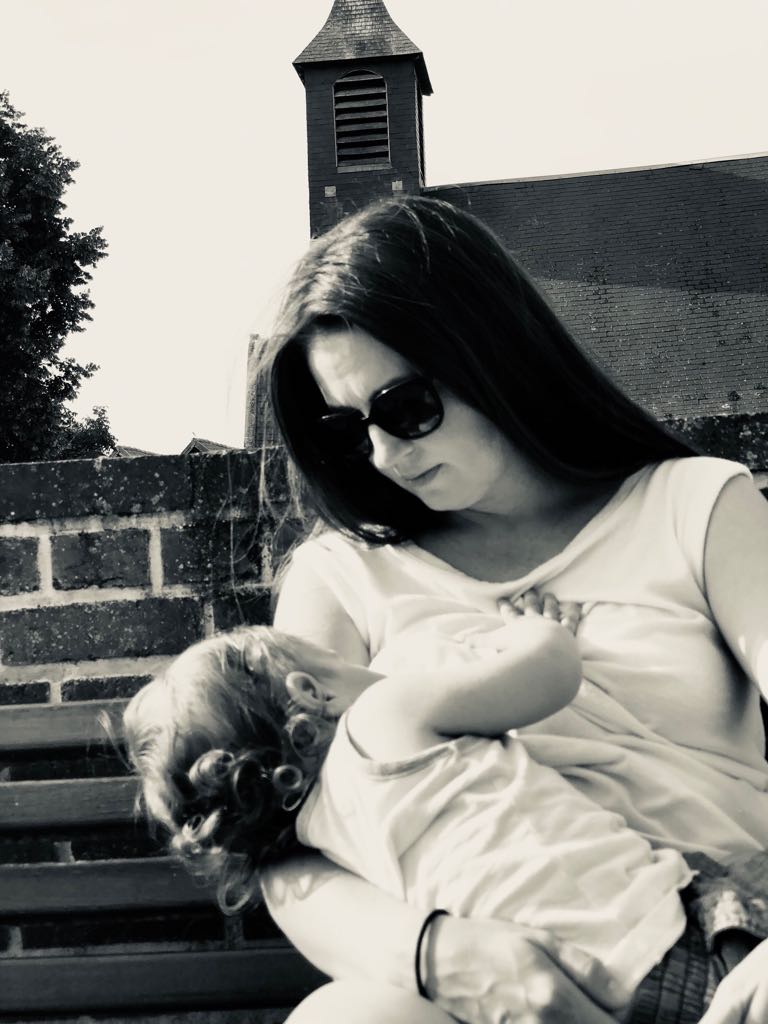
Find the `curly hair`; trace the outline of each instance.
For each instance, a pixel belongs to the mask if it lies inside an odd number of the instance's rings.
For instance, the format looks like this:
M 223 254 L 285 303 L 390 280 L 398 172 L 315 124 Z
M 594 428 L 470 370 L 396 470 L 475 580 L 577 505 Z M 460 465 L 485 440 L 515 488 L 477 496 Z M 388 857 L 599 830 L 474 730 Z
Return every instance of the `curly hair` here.
M 305 668 L 308 648 L 301 640 L 266 627 L 241 627 L 192 645 L 131 699 L 123 715 L 127 755 L 141 782 L 138 804 L 171 835 L 169 843 L 193 875 L 215 885 L 220 908 L 230 915 L 259 900 L 258 870 L 298 848 L 295 818 L 321 767 L 337 723 L 321 713 L 307 712 L 290 699 L 284 683 L 288 673 Z

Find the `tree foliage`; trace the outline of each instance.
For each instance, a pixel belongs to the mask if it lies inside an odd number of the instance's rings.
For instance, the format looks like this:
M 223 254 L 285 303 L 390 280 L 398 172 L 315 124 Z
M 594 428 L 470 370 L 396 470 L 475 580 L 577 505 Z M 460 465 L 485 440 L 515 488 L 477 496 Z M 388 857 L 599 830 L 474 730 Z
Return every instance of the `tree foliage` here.
M 52 449 L 46 457 L 52 460 L 94 458 L 110 453 L 114 450 L 116 442 L 111 432 L 105 408 L 97 405 L 93 410 L 91 415 L 81 420 L 69 409 L 64 409 L 57 433 L 54 437 Z
M 72 231 L 62 197 L 79 164 L 64 157 L 54 140 L 22 122 L 22 115 L 12 107 L 7 93 L 0 93 L 0 375 L 0 461 L 29 461 L 66 457 L 78 432 L 87 444 L 101 439 L 109 448 L 114 444 L 104 410 L 94 409 L 94 416 L 80 424 L 65 404 L 76 396 L 82 382 L 98 368 L 92 363 L 82 365 L 61 352 L 68 334 L 82 330 L 93 304 L 85 287 L 91 276 L 88 271 L 105 255 L 106 243 L 98 227 L 85 232 Z

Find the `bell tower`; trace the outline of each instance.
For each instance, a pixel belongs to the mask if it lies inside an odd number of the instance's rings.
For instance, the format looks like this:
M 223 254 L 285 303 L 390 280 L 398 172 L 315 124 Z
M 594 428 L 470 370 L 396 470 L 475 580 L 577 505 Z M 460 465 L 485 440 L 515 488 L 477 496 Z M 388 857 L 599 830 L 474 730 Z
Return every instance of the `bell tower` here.
M 375 198 L 400 193 L 419 193 L 424 185 L 424 161 L 422 97 L 433 93 L 423 54 L 393 21 L 382 0 L 334 0 L 330 15 L 316 36 L 293 63 L 305 86 L 307 118 L 310 228 L 313 237 L 329 229 L 346 215 Z

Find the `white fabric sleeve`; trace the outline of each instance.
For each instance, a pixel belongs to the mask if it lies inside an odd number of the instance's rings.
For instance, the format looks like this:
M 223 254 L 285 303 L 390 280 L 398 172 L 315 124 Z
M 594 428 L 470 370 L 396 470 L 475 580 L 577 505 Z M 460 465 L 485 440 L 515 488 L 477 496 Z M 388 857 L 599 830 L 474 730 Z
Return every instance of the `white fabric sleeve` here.
M 751 479 L 749 468 L 739 463 L 714 457 L 701 456 L 684 458 L 663 464 L 661 468 L 667 470 L 666 486 L 677 540 L 700 590 L 704 595 L 704 555 L 707 533 L 712 512 L 719 496 L 726 484 L 736 476 L 745 476 Z
M 354 625 L 367 647 L 371 646 L 365 602 L 364 578 L 362 573 L 356 570 L 354 553 L 345 542 L 338 543 L 338 538 L 330 533 L 306 541 L 297 547 L 292 553 L 286 576 L 290 575 L 292 580 L 306 578 L 311 585 L 307 589 L 315 589 L 319 580 L 325 589 L 337 600 Z

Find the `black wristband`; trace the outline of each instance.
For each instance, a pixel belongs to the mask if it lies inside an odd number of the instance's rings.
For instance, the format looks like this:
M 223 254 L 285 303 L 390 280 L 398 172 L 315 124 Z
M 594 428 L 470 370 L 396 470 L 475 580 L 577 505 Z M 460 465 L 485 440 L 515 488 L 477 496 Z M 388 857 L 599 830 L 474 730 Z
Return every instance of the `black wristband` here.
M 437 917 L 448 914 L 448 911 L 439 908 L 433 910 L 428 913 L 422 925 L 416 942 L 415 961 L 415 974 L 417 989 L 420 996 L 426 999 L 430 998 L 421 974 L 421 960 L 422 946 L 430 925 Z

